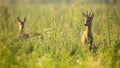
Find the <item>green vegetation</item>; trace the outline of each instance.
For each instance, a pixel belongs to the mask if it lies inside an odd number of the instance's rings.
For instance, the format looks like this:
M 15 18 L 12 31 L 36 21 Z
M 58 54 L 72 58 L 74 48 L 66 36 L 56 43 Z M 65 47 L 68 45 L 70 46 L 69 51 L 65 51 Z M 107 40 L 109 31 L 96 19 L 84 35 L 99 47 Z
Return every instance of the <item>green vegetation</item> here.
M 75 2 L 72 4 L 67 4 L 63 3 L 59 4 L 50 4 L 52 3 L 46 4 L 34 4 L 26 3 L 28 4 L 23 3 L 23 4 L 19 3 L 11 4 L 13 3 L 6 2 L 5 4 L 1 4 L 0 7 L 0 68 L 96 68 L 119 68 L 120 66 L 120 22 L 119 18 L 120 14 L 120 10 L 118 4 L 93 3 L 88 4 L 84 3 Z M 81 36 L 85 28 L 84 24 L 84 20 L 81 13 L 87 10 L 92 10 L 95 14 L 92 25 L 92 30 L 94 39 L 93 46 L 94 44 L 94 49 L 93 51 L 89 51 L 88 45 L 84 46 L 82 46 L 81 41 Z M 39 38 L 25 38 L 21 36 L 18 35 L 18 29 L 17 18 L 18 16 L 22 19 L 26 16 L 27 19 L 25 25 L 25 32 L 31 33 L 35 33 L 37 32 L 43 34 L 44 41 Z

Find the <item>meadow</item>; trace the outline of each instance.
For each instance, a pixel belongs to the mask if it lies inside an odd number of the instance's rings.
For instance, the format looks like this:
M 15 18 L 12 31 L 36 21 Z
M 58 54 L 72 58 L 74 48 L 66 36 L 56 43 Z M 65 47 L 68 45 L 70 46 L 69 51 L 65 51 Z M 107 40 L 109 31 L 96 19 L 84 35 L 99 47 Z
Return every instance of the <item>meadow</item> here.
M 98 4 L 100 3 L 94 4 L 80 4 L 76 2 L 75 4 L 64 4 L 66 3 L 58 4 L 10 4 L 0 5 L 0 68 L 96 68 L 119 68 L 120 66 L 120 19 L 119 21 L 120 14 L 120 10 L 118 4 L 113 5 L 109 4 Z M 92 10 L 95 14 L 92 25 L 92 31 L 94 39 L 93 44 L 95 46 L 93 51 L 89 51 L 88 45 L 83 46 L 81 42 L 81 36 L 83 33 L 85 29 L 84 22 L 84 20 L 82 16 L 82 12 L 86 12 L 87 10 L 90 11 Z M 43 40 L 40 38 L 25 38 L 19 35 L 18 30 L 17 18 L 18 16 L 22 19 L 26 18 L 25 28 L 24 31 L 30 33 L 36 33 L 34 32 L 41 33 L 43 36 Z

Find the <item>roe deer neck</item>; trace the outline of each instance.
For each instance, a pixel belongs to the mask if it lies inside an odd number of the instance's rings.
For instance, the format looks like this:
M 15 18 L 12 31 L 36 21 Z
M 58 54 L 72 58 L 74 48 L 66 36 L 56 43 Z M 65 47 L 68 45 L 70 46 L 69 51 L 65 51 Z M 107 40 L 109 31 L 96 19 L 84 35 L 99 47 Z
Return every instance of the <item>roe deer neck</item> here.
M 86 27 L 86 31 L 87 35 L 90 35 L 91 33 L 91 25 L 87 26 Z
M 19 25 L 19 33 L 22 34 L 24 33 L 24 25 Z

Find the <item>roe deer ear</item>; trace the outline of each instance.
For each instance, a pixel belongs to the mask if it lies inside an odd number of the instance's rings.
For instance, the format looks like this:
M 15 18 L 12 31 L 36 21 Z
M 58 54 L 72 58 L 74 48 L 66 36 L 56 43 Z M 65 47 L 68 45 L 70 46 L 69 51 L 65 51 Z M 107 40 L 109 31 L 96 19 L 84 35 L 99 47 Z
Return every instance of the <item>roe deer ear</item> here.
M 88 16 L 83 12 L 82 11 L 82 16 L 85 18 Z
M 18 17 L 17 21 L 18 19 L 18 22 L 21 22 L 20 18 Z
M 26 21 L 26 17 L 24 17 L 24 23 Z
M 90 17 L 93 18 L 94 17 L 94 13 L 91 13 Z

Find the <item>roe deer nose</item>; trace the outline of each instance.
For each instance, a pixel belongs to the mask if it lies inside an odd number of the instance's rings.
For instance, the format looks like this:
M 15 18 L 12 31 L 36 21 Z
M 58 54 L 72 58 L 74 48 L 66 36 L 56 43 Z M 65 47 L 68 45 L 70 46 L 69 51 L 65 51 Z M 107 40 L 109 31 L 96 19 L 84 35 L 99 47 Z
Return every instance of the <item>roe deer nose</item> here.
M 87 24 L 84 25 L 87 26 Z

